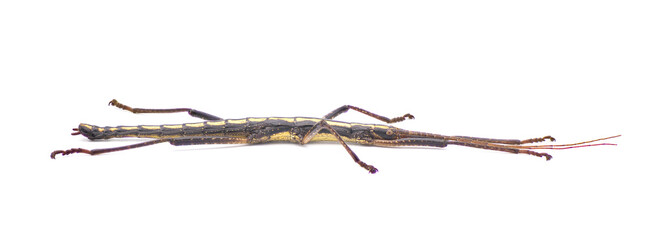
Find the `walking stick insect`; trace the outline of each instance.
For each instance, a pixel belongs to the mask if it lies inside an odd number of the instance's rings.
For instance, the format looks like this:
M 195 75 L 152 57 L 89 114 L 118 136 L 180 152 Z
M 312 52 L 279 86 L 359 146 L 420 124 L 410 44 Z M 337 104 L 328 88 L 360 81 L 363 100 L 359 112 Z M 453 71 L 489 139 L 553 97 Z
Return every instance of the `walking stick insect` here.
M 301 117 L 270 117 L 234 119 L 224 119 L 204 112 L 189 108 L 156 109 L 132 108 L 113 99 L 108 104 L 133 113 L 170 113 L 185 112 L 194 117 L 207 121 L 181 124 L 102 127 L 81 123 L 71 135 L 82 135 L 92 140 L 131 137 L 155 139 L 145 142 L 118 147 L 88 150 L 81 148 L 53 151 L 50 156 L 53 160 L 58 154 L 66 155 L 76 153 L 83 153 L 92 155 L 125 150 L 166 142 L 176 146 L 207 144 L 257 144 L 271 142 L 290 142 L 302 144 L 323 141 L 340 143 L 358 165 L 372 173 L 377 173 L 377 168 L 362 161 L 350 148 L 347 143 L 385 147 L 418 146 L 443 148 L 449 145 L 455 145 L 543 157 L 547 160 L 552 159 L 551 155 L 534 151 L 541 149 L 564 149 L 617 144 L 596 142 L 618 137 L 619 135 L 576 143 L 555 145 L 527 145 L 548 140 L 555 142 L 555 138 L 548 136 L 523 140 L 509 139 L 497 139 L 461 136 L 448 136 L 430 133 L 406 130 L 388 125 L 376 124 L 351 123 L 333 120 L 337 116 L 351 109 L 386 123 L 395 123 L 414 118 L 412 114 L 405 114 L 399 117 L 388 118 L 351 105 L 344 105 L 327 114 L 323 118 Z

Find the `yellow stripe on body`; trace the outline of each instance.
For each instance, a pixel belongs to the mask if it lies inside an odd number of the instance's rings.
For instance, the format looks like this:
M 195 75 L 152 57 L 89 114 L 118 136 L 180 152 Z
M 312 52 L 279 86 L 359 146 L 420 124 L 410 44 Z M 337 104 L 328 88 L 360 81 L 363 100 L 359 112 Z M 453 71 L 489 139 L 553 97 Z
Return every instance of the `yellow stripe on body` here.
M 204 127 L 204 123 L 202 122 L 198 123 L 192 123 L 184 124 L 185 126 L 190 127 L 195 127 L 199 128 L 200 127 Z
M 295 121 L 295 118 L 291 118 L 275 117 L 271 117 L 267 119 L 270 120 L 280 120 L 282 121 L 291 122 L 291 123 Z
M 313 118 L 301 117 L 297 117 L 294 119 L 298 122 L 299 121 L 311 121 L 318 122 L 322 120 L 318 118 Z
M 349 128 L 354 124 L 352 124 L 343 122 L 327 121 L 326 121 L 329 125 L 334 126 Z
M 269 118 L 248 118 L 247 120 L 251 122 L 260 122 L 265 121 Z
M 231 124 L 242 124 L 247 123 L 247 120 L 245 119 L 235 119 L 231 120 L 226 120 L 226 123 Z
M 269 137 L 269 141 L 292 141 L 293 139 L 292 133 L 291 135 L 290 132 L 284 131 L 286 132 L 281 132 L 274 134 Z
M 218 121 L 207 121 L 206 124 L 209 125 L 214 126 L 218 126 L 225 125 L 225 120 L 222 120 Z

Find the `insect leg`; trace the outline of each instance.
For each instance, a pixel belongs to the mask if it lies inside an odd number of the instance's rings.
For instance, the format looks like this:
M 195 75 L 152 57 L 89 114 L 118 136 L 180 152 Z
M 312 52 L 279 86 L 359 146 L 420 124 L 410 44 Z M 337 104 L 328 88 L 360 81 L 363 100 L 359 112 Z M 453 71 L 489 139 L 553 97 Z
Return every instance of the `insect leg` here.
M 475 141 L 485 143 L 496 143 L 501 144 L 520 145 L 524 144 L 542 142 L 547 140 L 554 141 L 556 139 L 550 136 L 546 136 L 538 138 L 534 138 L 522 140 L 514 139 L 501 139 L 485 138 L 465 136 L 448 136 L 437 134 L 423 132 L 404 130 L 399 129 L 398 132 L 401 136 L 409 138 L 435 138 L 449 140 L 462 141 Z
M 81 148 L 74 148 L 66 150 L 57 150 L 52 152 L 50 156 L 53 160 L 55 157 L 58 154 L 66 155 L 76 153 L 83 153 L 93 155 L 110 152 L 120 151 L 125 150 L 142 147 L 151 145 L 168 141 L 170 139 L 158 139 L 145 142 L 129 145 L 118 147 L 111 148 L 95 149 L 90 150 Z
M 402 139 L 390 140 L 386 140 L 376 139 L 371 141 L 370 144 L 376 146 L 387 147 L 410 146 L 421 146 L 438 147 L 442 148 L 447 146 L 447 141 L 443 139 L 423 138 L 400 138 Z
M 94 155 L 111 152 L 120 151 L 136 148 L 143 147 L 164 142 L 168 142 L 172 145 L 177 146 L 187 145 L 210 144 L 243 144 L 248 143 L 248 139 L 244 138 L 228 137 L 182 137 L 178 138 L 158 139 L 140 143 L 129 145 L 111 148 L 95 149 L 90 150 L 81 148 L 74 148 L 66 150 L 61 150 L 53 151 L 50 156 L 53 160 L 57 154 L 66 155 L 76 153 L 83 153 L 87 154 Z
M 514 146 L 510 146 L 491 144 L 480 142 L 455 141 L 450 141 L 446 144 L 458 145 L 470 147 L 490 150 L 501 151 L 518 154 L 527 154 L 539 157 L 544 157 L 548 160 L 552 159 L 552 156 L 546 153 L 541 153 L 525 149 L 521 149 Z
M 408 113 L 404 115 L 399 117 L 391 118 L 385 117 L 368 111 L 361 108 L 349 105 L 345 105 L 336 109 L 324 116 L 324 119 L 332 119 L 343 113 L 347 112 L 350 108 L 351 109 L 382 121 L 388 123 L 394 123 L 398 122 L 403 121 L 408 118 L 413 120 L 414 116 Z
M 534 138 L 522 140 L 510 139 L 503 139 L 481 138 L 477 137 L 459 136 L 455 136 L 453 137 L 458 138 L 474 140 L 482 142 L 497 143 L 505 144 L 518 145 L 530 143 L 534 143 L 546 141 L 546 140 L 555 141 L 555 138 L 548 136 L 538 138 Z
M 511 153 L 522 154 L 527 154 L 540 157 L 545 157 L 548 161 L 553 157 L 546 153 L 540 153 L 524 149 L 515 148 L 514 146 L 497 145 L 489 144 L 484 142 L 472 141 L 448 141 L 443 139 L 427 138 L 401 138 L 403 139 L 389 140 L 372 140 L 371 145 L 386 147 L 413 146 L 445 147 L 450 144 L 454 145 L 458 145 L 476 148 L 480 148 L 490 150 L 502 151 Z
M 169 139 L 169 143 L 175 146 L 193 145 L 216 144 L 246 144 L 251 142 L 247 138 L 231 137 L 184 137 L 180 138 Z
M 301 144 L 306 144 L 317 134 L 323 129 L 326 129 L 332 133 L 338 141 L 345 149 L 351 156 L 356 163 L 367 170 L 373 174 L 379 171 L 378 169 L 371 165 L 369 165 L 360 160 L 358 156 L 353 152 L 338 133 L 324 120 L 322 120 L 314 125 L 304 136 L 301 141 Z
M 108 104 L 118 108 L 129 111 L 133 113 L 169 113 L 186 112 L 191 116 L 207 120 L 222 120 L 222 118 L 200 111 L 194 109 L 188 108 L 181 108 L 159 109 L 133 108 L 118 102 L 115 98 Z

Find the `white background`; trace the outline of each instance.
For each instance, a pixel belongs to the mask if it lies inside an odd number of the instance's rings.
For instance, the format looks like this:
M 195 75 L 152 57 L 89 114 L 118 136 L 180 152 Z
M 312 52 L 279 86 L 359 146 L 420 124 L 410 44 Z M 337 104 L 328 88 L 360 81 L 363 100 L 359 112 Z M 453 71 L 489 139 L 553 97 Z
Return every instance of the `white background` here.
M 413 1 L 243 1 L 223 2 L 201 1 L 5 1 L 0 4 L 0 78 L 2 82 L 2 159 L 0 163 L 0 239 L 244 239 L 257 238 L 306 239 L 484 239 L 647 239 L 646 159 L 644 150 L 644 86 L 647 49 L 645 6 L 639 1 L 559 1 L 457 1 L 443 2 Z M 351 147 L 366 162 L 380 169 L 374 176 L 357 166 L 338 144 L 174 147 L 167 144 L 98 156 L 72 155 L 50 160 L 49 153 L 56 149 L 113 147 L 140 142 L 136 139 L 93 141 L 68 134 L 81 122 L 105 126 L 197 122 L 185 114 L 135 115 L 106 105 L 113 98 L 135 107 L 192 107 L 227 119 L 254 116 L 321 116 L 344 104 L 352 104 L 391 117 L 411 112 L 417 119 L 395 124 L 402 128 L 451 135 L 465 135 L 498 138 L 526 138 L 552 135 L 564 143 L 622 134 L 613 146 L 554 151 L 550 163 L 536 157 L 451 146 L 444 149 Z M 339 116 L 339 120 L 373 123 L 378 121 L 353 112 Z

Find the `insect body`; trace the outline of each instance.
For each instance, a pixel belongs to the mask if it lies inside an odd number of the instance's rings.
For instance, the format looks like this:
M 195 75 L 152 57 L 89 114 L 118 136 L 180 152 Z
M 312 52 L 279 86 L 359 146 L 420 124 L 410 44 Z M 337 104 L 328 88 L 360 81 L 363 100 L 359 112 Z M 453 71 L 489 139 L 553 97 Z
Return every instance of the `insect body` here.
M 81 123 L 72 135 L 80 134 L 92 140 L 129 137 L 150 138 L 155 140 L 119 147 L 87 150 L 82 148 L 74 148 L 66 150 L 59 150 L 51 152 L 51 159 L 58 154 L 66 155 L 74 153 L 84 153 L 93 155 L 110 152 L 119 151 L 166 142 L 176 146 L 204 144 L 257 144 L 271 142 L 292 142 L 302 144 L 317 141 L 330 141 L 340 143 L 356 163 L 371 173 L 379 171 L 373 166 L 365 163 L 349 148 L 348 143 L 378 146 L 412 146 L 445 147 L 449 145 L 456 145 L 515 153 L 529 154 L 550 160 L 552 155 L 536 152 L 532 149 L 563 149 L 601 145 L 616 145 L 607 143 L 588 144 L 594 142 L 614 138 L 618 136 L 571 144 L 555 145 L 525 145 L 547 140 L 556 141 L 550 136 L 523 140 L 482 138 L 459 136 L 450 136 L 406 130 L 388 125 L 353 123 L 331 120 L 336 116 L 351 109 L 388 123 L 393 123 L 415 118 L 410 114 L 394 118 L 384 117 L 354 106 L 346 105 L 338 108 L 322 118 L 294 117 L 279 117 L 228 119 L 223 119 L 207 113 L 188 108 L 162 109 L 152 109 L 132 108 L 113 100 L 109 104 L 134 113 L 162 113 L 187 112 L 192 116 L 206 120 L 202 122 L 166 125 L 153 125 L 102 127 Z

